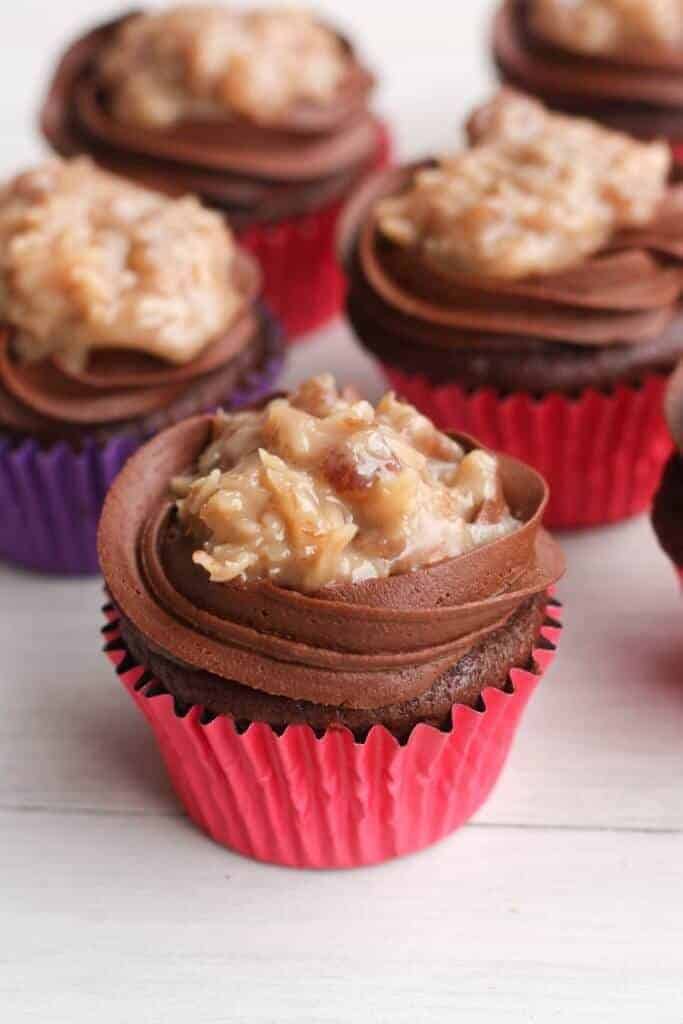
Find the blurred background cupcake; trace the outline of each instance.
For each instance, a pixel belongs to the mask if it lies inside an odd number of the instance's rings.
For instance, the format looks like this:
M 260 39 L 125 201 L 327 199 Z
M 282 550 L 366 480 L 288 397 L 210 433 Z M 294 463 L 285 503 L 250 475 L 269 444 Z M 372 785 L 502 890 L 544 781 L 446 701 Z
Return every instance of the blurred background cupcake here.
M 504 81 L 537 96 L 554 109 L 588 116 L 608 126 L 647 139 L 663 137 L 669 140 L 677 158 L 683 160 L 683 5 L 676 0 L 505 0 L 494 21 L 493 47 L 495 60 Z
M 216 840 L 257 859 L 302 867 L 348 867 L 372 863 L 420 849 L 460 826 L 482 804 L 500 773 L 524 706 L 551 658 L 558 635 L 555 605 L 547 592 L 565 570 L 560 548 L 540 527 L 548 489 L 533 469 L 479 449 L 474 441 L 444 436 L 413 408 L 388 395 L 376 406 L 338 390 L 326 375 L 303 383 L 289 398 L 274 399 L 258 411 L 193 418 L 162 433 L 131 458 L 109 493 L 100 525 L 99 547 L 104 577 L 113 602 L 108 610 L 107 651 L 127 689 L 152 726 L 174 784 L 191 817 Z
M 375 81 L 346 39 L 302 9 L 236 11 L 222 5 L 185 5 L 148 13 L 130 15 L 90 31 L 67 50 L 51 84 L 42 115 L 43 132 L 62 156 L 88 152 L 103 166 L 175 195 L 191 192 L 227 215 L 242 243 L 258 258 L 264 272 L 264 296 L 292 338 L 313 330 L 338 313 L 344 284 L 334 258 L 333 235 L 341 201 L 369 170 L 388 162 L 387 130 L 367 108 Z
M 340 247 L 349 272 L 348 314 L 359 340 L 380 360 L 393 387 L 445 429 L 465 429 L 496 450 L 507 451 L 537 467 L 552 488 L 546 522 L 559 527 L 594 526 L 646 510 L 671 447 L 660 407 L 667 377 L 683 351 L 683 324 L 679 306 L 683 249 L 683 191 L 668 185 L 670 154 L 664 143 L 643 144 L 584 120 L 549 114 L 538 101 L 505 90 L 473 115 L 468 125 L 469 149 L 383 173 L 362 188 L 348 208 L 340 232 Z
M 653 510 L 653 526 L 662 547 L 672 560 L 683 582 L 683 362 L 671 378 L 667 391 L 665 406 L 667 420 L 675 446 L 675 450 L 666 465 L 660 486 L 656 495 Z
M 40 570 L 67 573 L 97 572 L 95 528 L 106 488 L 129 454 L 154 431 L 196 411 L 251 402 L 269 391 L 283 360 L 279 328 L 259 302 L 260 270 L 251 256 L 237 247 L 223 219 L 191 198 L 172 200 L 96 169 L 87 158 L 64 162 L 55 159 L 17 176 L 0 190 L 0 546 L 0 557 Z

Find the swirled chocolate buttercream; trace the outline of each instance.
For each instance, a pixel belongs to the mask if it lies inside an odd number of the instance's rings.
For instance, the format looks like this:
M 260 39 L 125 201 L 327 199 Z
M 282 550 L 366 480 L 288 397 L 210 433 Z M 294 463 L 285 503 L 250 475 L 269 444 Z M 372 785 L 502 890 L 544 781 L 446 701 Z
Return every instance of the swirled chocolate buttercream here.
M 191 197 L 174 200 L 99 170 L 88 158 L 52 160 L 18 175 L 0 189 L 0 429 L 47 440 L 78 439 L 85 433 L 102 438 L 123 429 L 146 434 L 192 411 L 224 402 L 257 371 L 277 359 L 281 345 L 276 329 L 256 305 L 261 285 L 260 272 L 251 258 L 237 246 L 223 219 Z
M 670 155 L 661 143 L 641 143 L 585 119 L 552 114 L 537 101 L 506 89 L 473 113 L 468 123 L 469 145 L 454 154 L 421 161 L 376 175 L 348 204 L 338 241 L 350 277 L 347 311 L 359 339 L 388 366 L 426 376 L 434 383 L 456 379 L 464 388 L 492 387 L 501 392 L 517 391 L 578 393 L 588 387 L 609 388 L 620 382 L 640 382 L 649 372 L 669 371 L 683 352 L 680 305 L 683 249 L 683 189 L 669 181 Z
M 195 417 L 161 433 L 132 457 L 109 492 L 100 526 L 99 549 L 103 573 L 130 648 L 173 690 L 209 707 L 238 709 L 259 700 L 253 714 L 274 721 L 289 721 L 303 710 L 288 704 L 272 714 L 262 704 L 272 698 L 318 705 L 322 722 L 353 710 L 381 709 L 422 698 L 460 661 L 460 677 L 468 677 L 467 655 L 476 651 L 484 682 L 504 683 L 513 658 L 524 664 L 537 633 L 547 588 L 563 574 L 564 561 L 559 548 L 540 526 L 549 493 L 539 474 L 513 459 L 482 450 L 468 437 L 444 437 L 429 422 L 391 397 L 374 407 L 336 389 L 328 378 L 310 381 L 285 400 L 271 401 L 260 412 L 237 418 Z M 526 644 L 513 655 L 506 640 L 520 636 L 523 632 Z M 457 698 L 446 691 L 446 713 Z

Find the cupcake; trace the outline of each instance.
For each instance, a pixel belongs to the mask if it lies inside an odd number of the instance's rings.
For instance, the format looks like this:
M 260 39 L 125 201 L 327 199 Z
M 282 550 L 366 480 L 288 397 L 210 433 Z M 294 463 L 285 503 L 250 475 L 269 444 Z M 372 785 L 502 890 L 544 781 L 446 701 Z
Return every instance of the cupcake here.
M 683 248 L 683 190 L 668 185 L 670 154 L 663 143 L 640 143 L 584 120 L 548 113 L 538 101 L 505 90 L 473 114 L 468 126 L 470 148 L 436 160 L 428 160 L 379 174 L 361 190 L 349 206 L 340 231 L 340 246 L 350 277 L 348 313 L 359 340 L 381 361 L 394 388 L 445 430 L 465 429 L 489 446 L 530 462 L 549 481 L 551 496 L 546 522 L 557 527 L 589 526 L 617 520 L 647 509 L 671 446 L 660 409 L 666 378 L 683 351 L 683 321 L 679 310 Z
M 655 498 L 652 516 L 655 531 L 661 545 L 673 562 L 683 583 L 683 363 L 681 363 L 671 379 L 666 394 L 665 409 L 668 423 L 676 448 L 665 467 L 661 483 Z
M 236 246 L 222 218 L 190 198 L 172 200 L 97 170 L 87 158 L 66 161 L 54 160 L 19 175 L 0 189 L 0 504 L 0 558 L 39 570 L 63 573 L 97 573 L 96 525 L 105 491 L 129 454 L 155 431 L 195 412 L 253 402 L 269 392 L 282 360 L 281 332 L 259 302 L 260 272 L 252 257 Z
M 645 139 L 667 137 L 677 156 L 683 157 L 683 5 L 677 0 L 560 0 L 505 0 L 494 21 L 493 53 L 502 79 L 507 83 L 535 95 L 556 110 L 588 116 L 606 125 Z
M 127 16 L 93 30 L 70 46 L 57 68 L 42 113 L 43 133 L 60 155 L 90 154 L 103 166 L 174 195 L 190 192 L 227 215 L 242 244 L 259 260 L 264 274 L 264 297 L 292 338 L 309 332 L 337 314 L 342 304 L 343 280 L 334 257 L 334 233 L 341 202 L 369 170 L 388 162 L 388 135 L 367 107 L 375 82 L 346 39 L 302 9 L 238 11 L 222 5 L 185 6 Z
M 126 688 L 152 726 L 174 785 L 191 818 L 216 840 L 250 857 L 292 866 L 345 867 L 373 863 L 420 849 L 449 833 L 477 811 L 499 774 L 524 706 L 548 662 L 558 635 L 556 604 L 548 592 L 565 568 L 559 547 L 540 526 L 548 491 L 541 477 L 518 461 L 483 450 L 469 438 L 444 436 L 419 412 L 388 394 L 375 408 L 322 376 L 256 410 L 195 417 L 158 435 L 131 458 L 108 494 L 99 531 L 100 558 L 109 595 L 106 649 Z

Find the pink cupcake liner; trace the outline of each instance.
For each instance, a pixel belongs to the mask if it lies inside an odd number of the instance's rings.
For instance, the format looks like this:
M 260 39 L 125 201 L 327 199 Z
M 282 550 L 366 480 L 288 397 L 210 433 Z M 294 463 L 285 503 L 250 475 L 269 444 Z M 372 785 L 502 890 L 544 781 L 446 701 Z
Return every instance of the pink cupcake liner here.
M 264 299 L 283 325 L 287 340 L 295 342 L 323 325 L 340 313 L 345 295 L 345 279 L 336 257 L 336 242 L 337 222 L 348 197 L 343 198 L 305 215 L 285 219 L 273 224 L 258 224 L 237 231 L 238 240 L 260 263 L 264 278 Z M 372 170 L 380 170 L 390 163 L 391 143 L 388 128 L 380 126 L 377 157 Z
M 483 804 L 500 775 L 525 706 L 552 660 L 560 634 L 560 607 L 549 597 L 547 620 L 529 669 L 511 669 L 507 689 L 485 688 L 480 711 L 459 704 L 453 707 L 451 728 L 446 732 L 420 723 L 402 746 L 383 726 L 373 726 L 364 742 L 358 742 L 346 728 L 328 729 L 320 738 L 308 725 L 291 725 L 279 734 L 266 724 L 256 722 L 241 732 L 228 716 L 207 717 L 199 706 L 181 710 L 154 677 L 133 659 L 120 636 L 118 610 L 107 605 L 106 651 L 123 684 L 151 726 L 175 790 L 191 819 L 215 841 L 256 860 L 297 868 L 349 868 L 374 864 L 421 850 L 443 838 L 468 821 Z
M 456 384 L 434 385 L 424 375 L 406 373 L 393 367 L 383 366 L 392 387 L 444 430 L 459 430 L 471 434 L 488 447 L 511 454 L 540 471 L 550 486 L 550 498 L 545 517 L 546 525 L 556 528 L 582 528 L 612 523 L 645 512 L 650 505 L 672 446 L 662 411 L 666 375 L 650 374 L 640 387 L 620 386 L 609 394 L 587 389 L 575 399 L 555 392 L 538 399 L 522 392 L 502 397 L 490 388 L 467 392 Z

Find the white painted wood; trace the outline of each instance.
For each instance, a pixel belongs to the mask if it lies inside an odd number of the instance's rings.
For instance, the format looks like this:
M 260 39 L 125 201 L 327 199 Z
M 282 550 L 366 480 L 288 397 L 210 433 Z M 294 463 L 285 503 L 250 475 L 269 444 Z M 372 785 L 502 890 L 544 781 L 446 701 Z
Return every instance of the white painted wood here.
M 683 665 L 681 599 L 673 574 L 644 519 L 618 527 L 563 538 L 571 568 L 559 592 L 566 606 L 566 628 L 556 665 L 531 705 L 503 780 L 475 825 L 421 856 L 370 871 L 347 874 L 295 874 L 241 861 L 202 838 L 181 816 L 144 725 L 99 650 L 100 581 L 52 581 L 0 568 L 0 1021 L 51 1024 L 88 1022 L 281 1024 L 414 1024 L 448 1021 L 536 1024 L 585 1021 L 683 1024 L 683 949 L 681 884 L 683 872 Z M 379 102 L 396 123 L 401 150 L 406 156 L 449 144 L 465 107 L 485 92 L 489 76 L 482 53 L 485 24 L 493 3 L 481 0 L 458 4 L 430 0 L 421 6 L 347 0 L 341 14 L 386 75 Z M 85 22 L 129 5 L 93 0 L 25 0 L 2 11 L 3 62 L 0 68 L 0 173 L 38 156 L 42 145 L 29 131 L 51 55 Z M 340 323 L 293 354 L 285 382 L 327 368 L 376 395 L 381 377 Z M 319 6 L 338 17 L 340 5 L 328 0 Z
M 255 1024 L 456 1021 L 522 1024 L 575 1021 L 682 1024 L 683 920 L 673 896 L 680 882 L 683 836 L 470 828 L 424 854 L 382 868 L 351 873 L 298 873 L 256 865 L 226 853 L 175 820 L 19 813 L 1 815 L 0 873 L 15 882 L 5 901 L 3 934 L 8 940 L 0 954 L 0 1001 L 7 1021 L 65 1024 L 96 1019 L 102 1024 L 193 1021 Z

